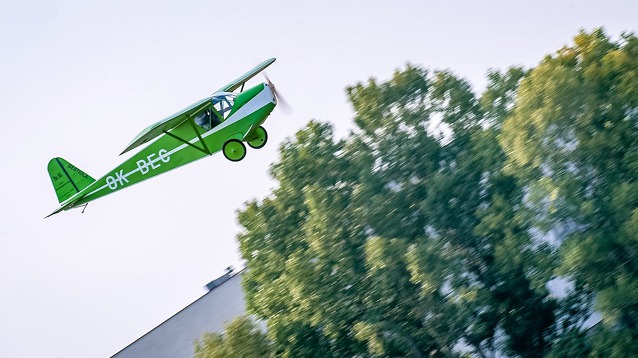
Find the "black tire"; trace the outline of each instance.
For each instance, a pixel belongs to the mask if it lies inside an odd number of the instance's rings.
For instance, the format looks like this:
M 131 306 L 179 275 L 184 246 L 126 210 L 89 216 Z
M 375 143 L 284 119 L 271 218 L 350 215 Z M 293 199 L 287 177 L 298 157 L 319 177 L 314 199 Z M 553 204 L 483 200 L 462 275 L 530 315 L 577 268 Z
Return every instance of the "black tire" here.
M 226 141 L 224 145 L 222 150 L 225 157 L 229 160 L 235 162 L 241 161 L 246 155 L 246 148 L 243 142 L 239 140 L 235 139 L 231 139 Z

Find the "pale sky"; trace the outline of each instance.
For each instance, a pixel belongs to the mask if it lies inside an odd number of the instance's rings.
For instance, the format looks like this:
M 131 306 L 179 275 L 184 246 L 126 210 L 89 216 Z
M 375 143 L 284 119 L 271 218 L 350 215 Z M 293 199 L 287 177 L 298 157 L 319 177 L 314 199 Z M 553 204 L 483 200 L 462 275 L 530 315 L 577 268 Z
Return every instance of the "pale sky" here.
M 277 146 L 312 119 L 332 122 L 342 136 L 352 127 L 352 111 L 346 99 L 345 87 L 373 76 L 384 80 L 407 62 L 430 68 L 449 69 L 471 81 L 475 89 L 483 89 L 486 70 L 514 65 L 534 66 L 546 55 L 569 43 L 578 30 L 602 26 L 615 38 L 624 30 L 637 31 L 638 2 L 632 1 L 357 1 L 110 1 L 0 0 L 0 143 L 2 172 L 0 238 L 0 358 L 39 357 L 68 358 L 109 357 L 203 294 L 203 286 L 230 265 L 239 265 L 236 212 L 248 200 L 264 197 L 275 184 L 268 177 L 268 165 L 277 159 Z M 290 116 L 275 110 L 266 123 L 270 141 L 263 150 L 249 150 L 245 160 L 233 164 L 218 154 L 93 202 L 82 215 L 78 209 L 42 219 L 59 206 L 46 169 L 50 157 L 61 156 L 97 179 L 131 155 L 117 156 L 143 128 L 204 97 L 270 56 L 278 59 L 266 72 L 294 109 Z

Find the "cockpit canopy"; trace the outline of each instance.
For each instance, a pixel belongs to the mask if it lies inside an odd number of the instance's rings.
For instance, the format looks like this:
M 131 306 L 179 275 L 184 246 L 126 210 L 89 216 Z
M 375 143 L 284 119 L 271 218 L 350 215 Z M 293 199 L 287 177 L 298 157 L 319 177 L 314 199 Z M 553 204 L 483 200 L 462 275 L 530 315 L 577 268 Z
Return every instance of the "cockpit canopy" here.
M 211 106 L 210 106 L 196 116 L 194 120 L 196 124 L 208 131 L 225 120 L 231 112 L 235 100 L 236 94 L 229 92 L 217 92 L 211 98 Z
M 211 101 L 216 110 L 220 114 L 225 118 L 227 117 L 231 110 L 235 100 L 236 94 L 228 92 L 221 92 L 214 95 L 213 96 Z

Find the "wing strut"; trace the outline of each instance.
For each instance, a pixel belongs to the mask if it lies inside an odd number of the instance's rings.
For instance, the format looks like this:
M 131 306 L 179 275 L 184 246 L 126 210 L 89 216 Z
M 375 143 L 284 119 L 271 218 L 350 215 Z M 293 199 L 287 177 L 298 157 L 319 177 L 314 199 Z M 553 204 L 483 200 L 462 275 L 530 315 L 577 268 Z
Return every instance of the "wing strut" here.
M 196 133 L 199 140 L 204 149 L 204 153 L 211 155 L 211 153 L 206 144 L 200 134 L 197 130 L 196 126 L 194 122 L 194 119 L 191 117 L 189 121 L 189 123 L 191 126 L 194 132 Z
M 181 138 L 167 131 L 164 131 L 165 134 L 177 140 L 194 148 L 208 155 L 212 154 L 211 153 L 205 149 L 199 147 L 193 144 L 188 141 Z
M 202 147 L 197 146 L 189 141 L 177 136 L 169 131 L 164 130 L 163 133 L 175 139 L 196 149 L 208 155 L 212 154 L 201 136 L 197 130 L 196 126 L 192 117 L 188 121 L 199 140 L 199 143 L 201 143 Z

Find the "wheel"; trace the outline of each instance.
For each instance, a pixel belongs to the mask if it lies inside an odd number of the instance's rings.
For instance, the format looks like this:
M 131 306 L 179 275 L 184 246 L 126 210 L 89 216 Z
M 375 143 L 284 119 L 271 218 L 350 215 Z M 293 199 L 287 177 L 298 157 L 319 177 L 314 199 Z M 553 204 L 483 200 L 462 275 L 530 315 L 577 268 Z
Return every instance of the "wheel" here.
M 266 144 L 268 137 L 266 130 L 262 126 L 258 126 L 253 134 L 254 139 L 248 141 L 248 145 L 254 149 L 258 149 L 262 148 Z
M 246 153 L 246 149 L 244 144 L 240 140 L 234 139 L 230 139 L 224 144 L 223 149 L 223 154 L 228 160 L 236 162 L 241 160 L 245 157 Z

